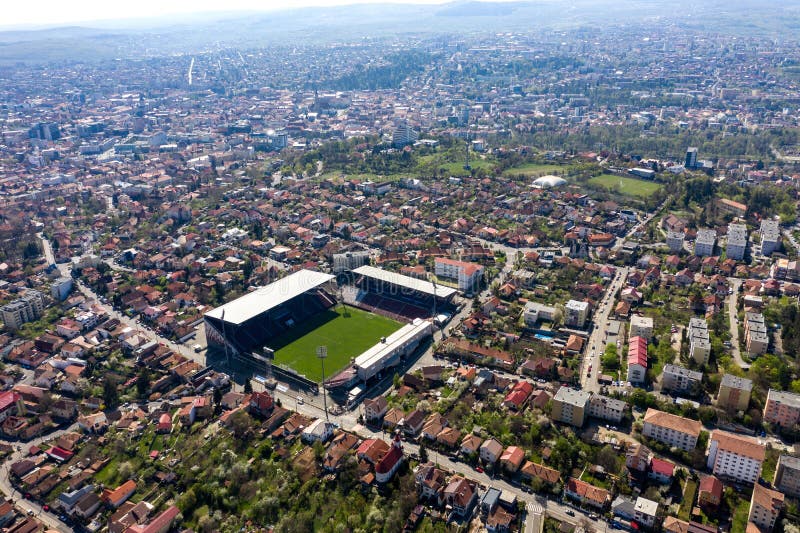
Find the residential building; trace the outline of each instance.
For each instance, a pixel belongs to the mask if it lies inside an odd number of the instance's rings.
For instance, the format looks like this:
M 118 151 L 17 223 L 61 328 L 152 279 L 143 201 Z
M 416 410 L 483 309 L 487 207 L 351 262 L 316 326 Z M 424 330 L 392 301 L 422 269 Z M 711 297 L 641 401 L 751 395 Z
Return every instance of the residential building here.
M 714 249 L 716 241 L 716 231 L 712 229 L 699 229 L 697 232 L 694 249 L 694 255 L 703 257 L 714 256 Z
M 109 506 L 113 508 L 117 508 L 125 502 L 137 489 L 137 484 L 132 480 L 128 480 L 115 489 L 104 489 L 102 496 L 102 500 Z
M 599 509 L 603 509 L 611 503 L 611 496 L 609 492 L 604 489 L 595 486 L 570 476 L 564 487 L 564 495 L 583 504 L 587 504 Z
M 663 484 L 670 484 L 673 478 L 675 469 L 675 464 L 665 460 L 654 457 L 651 457 L 647 473 L 647 477 Z
M 729 224 L 728 229 L 726 252 L 726 257 L 736 260 L 742 260 L 744 257 L 747 245 L 747 230 L 745 224 Z
M 589 416 L 617 423 L 621 421 L 625 411 L 626 402 L 598 394 L 592 394 L 589 402 L 588 411 Z
M 767 398 L 764 409 L 763 416 L 763 421 L 785 428 L 790 428 L 800 421 L 800 394 L 770 389 Z
M 721 381 L 717 399 L 717 403 L 718 407 L 735 411 L 745 411 L 749 405 L 753 384 L 752 380 L 745 378 L 728 374 L 724 374 Z
M 565 306 L 565 313 L 564 322 L 566 326 L 570 327 L 583 328 L 588 317 L 589 307 L 589 303 L 583 301 L 569 300 Z
M 483 275 L 484 267 L 478 264 L 437 257 L 435 260 L 435 272 L 436 276 L 457 281 L 458 289 L 467 293 L 473 292 L 479 288 Z
M 523 449 L 517 446 L 508 446 L 501 455 L 500 460 L 501 465 L 504 470 L 510 473 L 516 473 L 522 465 L 525 458 L 525 453 Z
M 1 307 L 0 308 L 0 317 L 7 328 L 14 330 L 19 329 L 23 324 L 36 320 L 42 316 L 44 309 L 44 296 L 38 291 L 30 289 L 21 297 Z
M 710 435 L 707 465 L 715 475 L 721 478 L 749 484 L 755 483 L 759 477 L 767 449 L 754 438 L 715 429 Z
M 633 337 L 629 339 L 628 358 L 627 380 L 631 383 L 636 384 L 644 383 L 646 379 L 646 374 L 648 366 L 647 357 L 647 341 L 641 337 Z
M 684 232 L 671 231 L 667 231 L 666 243 L 671 253 L 680 253 L 683 249 L 683 247 L 685 236 Z
M 324 443 L 328 441 L 331 438 L 336 427 L 333 423 L 327 422 L 322 419 L 317 419 L 302 431 L 301 438 L 304 442 L 311 443 L 318 441 Z
M 333 254 L 333 273 L 337 275 L 344 272 L 350 271 L 365 265 L 368 265 L 370 261 L 370 256 L 369 251 L 353 251 L 337 254 Z
M 706 475 L 701 477 L 698 494 L 698 504 L 703 507 L 709 506 L 714 507 L 718 506 L 722 502 L 723 488 L 723 484 L 719 479 L 712 475 Z
M 690 318 L 687 334 L 689 341 L 689 351 L 691 358 L 701 365 L 707 365 L 711 350 L 710 340 L 707 323 L 703 318 Z
M 748 354 L 753 357 L 766 353 L 769 345 L 769 340 L 763 314 L 754 312 L 745 312 L 745 322 L 744 326 L 745 332 L 745 343 Z
M 481 444 L 479 451 L 479 456 L 482 461 L 487 464 L 495 464 L 499 459 L 504 449 L 502 444 L 494 438 L 489 438 Z
M 657 441 L 688 451 L 693 450 L 696 446 L 702 427 L 700 422 L 654 409 L 650 407 L 645 414 L 642 434 Z
M 663 366 L 662 381 L 662 390 L 666 390 L 679 393 L 687 393 L 693 395 L 699 392 L 701 385 L 702 377 L 702 373 L 698 371 L 694 371 L 674 364 L 667 364 Z
M 639 496 L 636 501 L 634 508 L 634 520 L 641 525 L 649 528 L 655 525 L 657 517 L 659 504 L 656 502 Z
M 403 121 L 396 126 L 392 132 L 392 143 L 394 147 L 401 147 L 413 143 L 418 140 L 419 135 L 417 131 L 410 127 L 407 122 Z
M 51 295 L 54 300 L 60 301 L 64 301 L 72 290 L 73 284 L 72 278 L 68 277 L 61 277 L 53 282 L 51 289 Z
M 638 442 L 632 442 L 628 447 L 626 451 L 626 467 L 631 470 L 635 470 L 639 472 L 645 472 L 649 467 L 652 456 L 652 451 L 646 446 Z
M 760 528 L 764 531 L 772 531 L 783 507 L 784 501 L 784 495 L 780 492 L 768 488 L 756 482 L 753 491 L 748 518 L 748 522 L 751 522 Z
M 780 249 L 781 245 L 781 235 L 778 221 L 773 219 L 763 219 L 760 228 L 761 244 L 761 254 L 764 256 L 769 256 Z
M 477 492 L 474 485 L 464 477 L 459 475 L 455 475 L 450 480 L 443 492 L 443 503 L 451 507 L 455 514 L 462 517 L 468 516 L 477 502 Z
M 630 326 L 629 337 L 642 337 L 648 342 L 652 339 L 653 331 L 653 321 L 652 317 L 649 317 L 637 315 L 633 315 L 630 320 Z
M 583 426 L 589 405 L 591 393 L 586 391 L 574 389 L 568 387 L 562 386 L 557 392 L 552 400 L 552 406 L 551 417 L 553 420 L 569 424 L 578 427 Z
M 363 403 L 364 413 L 364 419 L 368 422 L 375 422 L 380 420 L 385 415 L 388 410 L 388 402 L 384 396 L 379 396 L 372 399 L 365 399 Z
M 556 309 L 555 307 L 549 306 L 536 302 L 529 301 L 525 305 L 523 312 L 523 319 L 526 326 L 531 328 L 535 327 L 540 320 L 547 321 L 553 321 L 555 317 Z
M 774 485 L 778 490 L 791 497 L 796 498 L 800 498 L 800 458 L 784 454 L 781 455 L 777 464 L 774 479 Z

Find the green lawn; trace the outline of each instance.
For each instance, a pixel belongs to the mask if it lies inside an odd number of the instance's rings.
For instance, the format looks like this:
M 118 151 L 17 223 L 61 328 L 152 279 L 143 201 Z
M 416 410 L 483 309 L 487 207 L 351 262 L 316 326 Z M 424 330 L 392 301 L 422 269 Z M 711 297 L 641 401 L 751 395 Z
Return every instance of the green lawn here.
M 684 520 L 689 520 L 698 487 L 698 483 L 690 478 L 686 483 L 684 491 L 683 499 L 680 506 L 678 517 Z
M 565 171 L 569 171 L 570 167 L 565 165 L 531 163 L 527 163 L 516 167 L 512 167 L 502 172 L 506 176 L 515 176 L 522 175 L 528 177 L 539 177 L 550 174 L 559 174 Z
M 650 196 L 663 187 L 658 183 L 632 178 L 608 174 L 604 174 L 591 178 L 588 182 L 589 184 L 609 189 L 624 195 L 645 198 Z
M 402 324 L 391 319 L 351 307 L 337 308 L 319 314 L 293 328 L 288 332 L 274 339 L 269 345 L 275 352 L 274 363 L 288 366 L 312 380 L 321 381 L 321 365 L 316 356 L 316 348 L 322 345 L 327 346 L 328 356 L 325 362 L 326 376 L 330 377 L 349 364 L 350 360 L 400 328 Z

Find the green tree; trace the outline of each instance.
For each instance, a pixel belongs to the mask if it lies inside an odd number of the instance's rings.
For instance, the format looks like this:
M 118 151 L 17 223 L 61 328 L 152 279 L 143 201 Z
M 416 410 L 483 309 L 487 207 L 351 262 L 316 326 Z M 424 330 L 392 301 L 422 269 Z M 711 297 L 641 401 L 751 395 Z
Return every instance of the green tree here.
M 112 376 L 106 375 L 103 380 L 103 398 L 106 408 L 113 408 L 117 406 L 119 402 L 119 396 L 116 379 Z
M 150 376 L 149 372 L 147 368 L 142 368 L 137 376 L 136 385 L 138 396 L 141 398 L 145 397 L 150 389 L 151 382 L 150 381 Z

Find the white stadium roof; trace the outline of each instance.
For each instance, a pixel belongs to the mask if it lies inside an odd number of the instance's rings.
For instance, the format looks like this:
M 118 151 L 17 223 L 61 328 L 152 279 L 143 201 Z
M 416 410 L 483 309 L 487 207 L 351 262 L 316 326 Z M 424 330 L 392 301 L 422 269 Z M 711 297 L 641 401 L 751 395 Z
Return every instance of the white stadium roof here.
M 393 285 L 402 287 L 433 296 L 437 296 L 441 298 L 449 298 L 458 291 L 452 288 L 440 285 L 435 286 L 430 282 L 388 271 L 368 265 L 365 265 L 353 270 L 354 273 L 360 275 L 380 280 Z
M 536 179 L 533 183 L 534 186 L 540 188 L 550 188 L 557 187 L 563 185 L 567 183 L 567 181 L 560 177 L 552 175 L 547 175 Z
M 257 289 L 237 299 L 220 306 L 205 314 L 205 316 L 217 319 L 224 319 L 227 323 L 239 325 L 288 301 L 308 291 L 335 279 L 333 275 L 309 270 L 301 270 L 271 284 Z

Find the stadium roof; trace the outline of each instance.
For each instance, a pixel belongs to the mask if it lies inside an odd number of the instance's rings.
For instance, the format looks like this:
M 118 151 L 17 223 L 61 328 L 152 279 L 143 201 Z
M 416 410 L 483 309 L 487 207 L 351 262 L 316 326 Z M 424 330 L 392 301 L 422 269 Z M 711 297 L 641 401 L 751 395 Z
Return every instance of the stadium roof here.
M 222 320 L 224 314 L 224 319 L 227 323 L 239 325 L 288 301 L 302 294 L 334 279 L 334 275 L 308 270 L 301 270 L 271 284 L 257 289 L 237 299 L 220 306 L 205 314 L 205 316 Z
M 367 265 L 352 270 L 356 274 L 372 278 L 429 295 L 447 299 L 457 292 L 457 290 L 449 287 L 438 285 L 434 287 L 433 283 L 408 276 L 403 275 Z
M 381 342 L 373 346 L 355 358 L 354 364 L 357 368 L 369 370 L 376 365 L 382 366 L 387 358 L 391 356 L 411 341 L 417 339 L 420 335 L 430 331 L 431 327 L 431 323 L 425 320 L 420 319 L 416 319 L 413 323 L 407 324 L 387 337 Z

